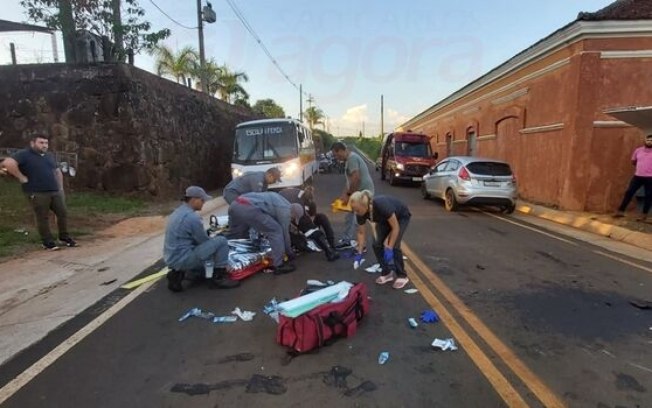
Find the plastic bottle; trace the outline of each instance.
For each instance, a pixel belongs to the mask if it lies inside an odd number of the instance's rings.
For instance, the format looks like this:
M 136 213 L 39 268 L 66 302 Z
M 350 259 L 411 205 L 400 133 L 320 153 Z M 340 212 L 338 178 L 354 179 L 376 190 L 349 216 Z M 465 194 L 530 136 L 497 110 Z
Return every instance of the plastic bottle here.
M 204 261 L 205 274 L 205 278 L 210 280 L 213 276 L 214 268 L 214 261 L 211 259 L 207 259 L 209 260 Z
M 387 352 L 381 352 L 379 355 L 378 360 L 378 364 L 382 365 L 386 363 L 388 361 L 389 357 L 389 353 Z
M 412 328 L 417 328 L 418 326 L 418 325 L 417 321 L 413 318 L 409 318 L 408 320 L 409 324 Z

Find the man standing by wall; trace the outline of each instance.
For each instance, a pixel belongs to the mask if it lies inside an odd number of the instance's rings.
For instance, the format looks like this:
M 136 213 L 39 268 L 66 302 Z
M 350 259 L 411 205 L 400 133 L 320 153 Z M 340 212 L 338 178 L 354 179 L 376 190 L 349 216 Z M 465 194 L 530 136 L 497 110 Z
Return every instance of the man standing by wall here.
M 49 139 L 43 135 L 36 135 L 31 138 L 29 148 L 21 150 L 12 157 L 5 159 L 2 163 L 8 173 L 17 178 L 22 185 L 23 191 L 32 205 L 35 214 L 38 231 L 42 240 L 43 247 L 48 250 L 55 250 L 59 248 L 56 243 L 50 230 L 49 221 L 49 214 L 50 210 L 55 214 L 57 222 L 59 241 L 66 246 L 73 247 L 78 244 L 70 237 L 67 228 L 67 212 L 63 184 L 63 175 L 52 154 L 48 153 Z
M 631 180 L 628 188 L 625 193 L 622 201 L 614 217 L 623 217 L 628 205 L 640 187 L 644 187 L 645 193 L 643 212 L 642 216 L 637 219 L 640 221 L 646 221 L 648 213 L 652 204 L 652 134 L 648 134 L 645 139 L 645 145 L 635 149 L 632 155 L 632 163 L 635 167 L 635 173 Z
M 343 204 L 347 205 L 350 195 L 357 191 L 367 190 L 374 194 L 374 185 L 368 170 L 368 166 L 358 154 L 349 150 L 345 144 L 341 142 L 335 142 L 330 148 L 337 160 L 345 162 L 345 172 L 347 183 L 345 188 L 340 198 Z M 356 219 L 353 213 L 351 212 L 346 214 L 345 223 L 345 231 L 340 240 L 336 246 L 337 250 L 351 247 L 353 238 L 356 233 Z

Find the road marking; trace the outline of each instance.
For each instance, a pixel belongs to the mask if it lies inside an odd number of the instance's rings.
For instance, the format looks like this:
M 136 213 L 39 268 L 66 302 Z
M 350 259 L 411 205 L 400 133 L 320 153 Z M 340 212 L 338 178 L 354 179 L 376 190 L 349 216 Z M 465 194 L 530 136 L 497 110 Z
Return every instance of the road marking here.
M 490 216 L 501 220 L 505 222 L 513 224 L 518 226 L 547 236 L 574 246 L 579 246 L 579 244 L 543 231 L 537 229 L 517 222 L 512 221 L 500 216 L 481 210 L 484 213 Z M 642 270 L 648 272 L 652 273 L 652 268 L 647 267 L 607 253 L 599 250 L 592 250 L 593 253 L 598 254 L 628 265 Z
M 518 226 L 549 237 L 560 241 L 564 242 L 573 246 L 579 246 L 579 244 L 546 232 L 514 221 L 505 218 L 482 210 L 479 211 L 487 215 L 503 221 L 509 223 L 513 224 Z
M 420 278 L 410 265 L 406 265 L 406 270 L 409 274 L 412 282 L 419 290 L 421 294 L 427 302 L 438 314 L 458 342 L 505 402 L 510 407 L 527 407 L 528 405 L 515 389 L 496 367 L 487 356 L 466 332 L 438 299 Z M 405 248 L 405 242 L 401 245 Z
M 517 357 L 515 353 L 504 344 L 452 291 L 410 248 L 404 241 L 402 244 L 402 250 L 408 258 L 423 275 L 441 294 L 462 317 L 503 361 L 524 383 L 537 397 L 546 407 L 565 407 L 565 404 L 556 396 L 554 392 L 550 389 Z M 426 286 L 422 292 L 429 292 Z
M 168 268 L 164 267 L 163 269 L 157 272 L 144 277 L 135 281 L 130 282 L 125 284 L 120 287 L 126 289 L 133 289 L 147 282 L 158 279 L 168 273 Z
M 607 253 L 602 251 L 597 250 L 593 250 L 592 252 L 609 258 L 620 262 L 648 272 L 652 273 L 652 269 L 636 263 L 627 260 Z
M 31 366 L 0 389 L 0 404 L 3 403 L 12 396 L 77 344 L 101 326 L 112 317 L 134 300 L 157 281 L 151 281 L 143 284 L 122 299 L 102 314 L 97 317 Z

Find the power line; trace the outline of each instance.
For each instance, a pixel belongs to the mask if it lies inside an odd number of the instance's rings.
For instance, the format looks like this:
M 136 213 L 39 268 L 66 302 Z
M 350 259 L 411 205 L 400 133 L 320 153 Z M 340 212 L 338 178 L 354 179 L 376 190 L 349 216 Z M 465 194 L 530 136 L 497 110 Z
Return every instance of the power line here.
M 274 65 L 285 79 L 296 89 L 299 90 L 299 88 L 295 82 L 290 79 L 289 75 L 285 73 L 285 72 L 262 41 L 253 28 L 246 19 L 244 15 L 234 2 L 231 0 L 226 0 L 226 1 L 236 16 L 238 18 L 245 28 L 252 36 Z M 304 92 L 307 97 L 308 93 Z
M 170 16 L 156 4 L 153 0 L 149 0 L 151 4 L 170 20 L 179 26 L 186 29 L 193 30 L 199 28 L 197 27 L 191 27 L 180 23 Z

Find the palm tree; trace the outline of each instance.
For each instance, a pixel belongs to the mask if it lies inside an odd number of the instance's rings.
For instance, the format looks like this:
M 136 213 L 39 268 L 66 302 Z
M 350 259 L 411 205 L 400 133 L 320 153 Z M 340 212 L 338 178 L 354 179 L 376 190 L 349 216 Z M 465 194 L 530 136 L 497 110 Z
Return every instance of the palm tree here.
M 248 100 L 249 96 L 240 83 L 241 82 L 248 82 L 248 76 L 245 72 L 232 71 L 224 64 L 221 68 L 221 76 L 218 87 L 217 92 L 222 100 L 226 102 L 231 103 L 236 100 Z
M 215 95 L 220 87 L 222 79 L 222 67 L 218 65 L 216 61 L 212 57 L 210 60 L 205 62 L 204 67 L 205 76 L 207 83 L 208 94 Z M 195 64 L 193 69 L 192 76 L 196 79 L 195 88 L 197 90 L 201 90 L 201 69 L 199 64 Z
M 322 110 L 316 107 L 312 107 L 307 108 L 305 112 L 304 111 L 305 118 L 308 123 L 310 129 L 313 130 L 315 126 L 319 124 L 323 124 L 323 120 L 325 116 Z
M 194 48 L 188 46 L 183 48 L 175 54 L 173 50 L 165 46 L 157 46 L 153 52 L 156 57 L 155 69 L 159 76 L 169 76 L 175 78 L 178 83 L 183 82 L 184 85 L 187 84 L 187 78 L 191 78 L 196 70 L 198 55 Z

